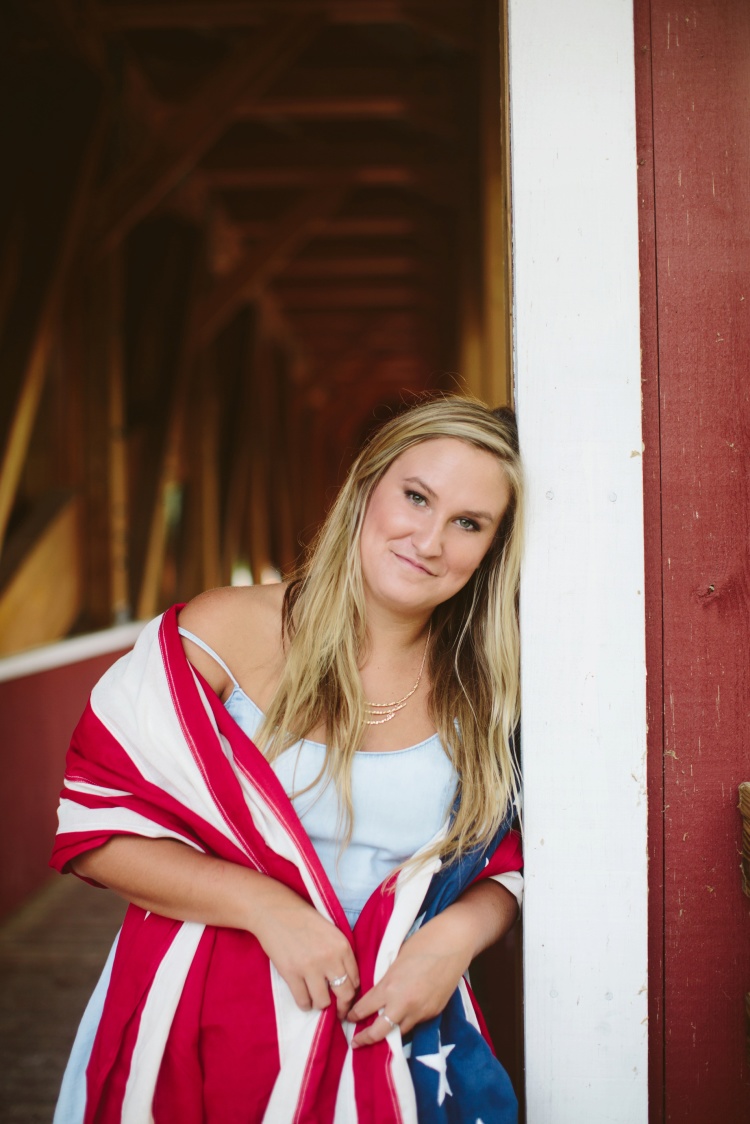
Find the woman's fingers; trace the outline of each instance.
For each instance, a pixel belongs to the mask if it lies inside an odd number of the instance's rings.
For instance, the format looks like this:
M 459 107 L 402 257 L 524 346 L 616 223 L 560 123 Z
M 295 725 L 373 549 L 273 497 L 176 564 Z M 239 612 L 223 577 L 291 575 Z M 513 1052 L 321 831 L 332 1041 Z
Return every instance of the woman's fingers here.
M 329 979 L 328 983 L 330 991 L 336 1003 L 338 1017 L 342 1020 L 347 1017 L 356 993 L 356 988 L 351 979 L 348 973 L 341 973 L 340 976 Z M 336 982 L 343 976 L 342 982 Z
M 352 1040 L 352 1047 L 356 1048 L 373 1044 L 384 1039 L 395 1030 L 406 1034 L 414 1023 L 404 1017 L 403 1024 L 396 1018 L 394 1012 L 381 1008 L 378 1012 L 374 1022 L 368 1027 L 358 1033 Z
M 335 976 L 328 979 L 338 980 L 342 975 L 346 977 L 342 983 L 330 989 L 336 1000 L 338 1017 L 343 1020 L 348 1015 L 360 985 L 360 979 L 357 962 L 352 948 L 348 943 L 342 958 L 342 971 Z
M 367 1019 L 373 1015 L 377 1016 L 370 1026 L 357 1033 L 351 1042 L 354 1048 L 372 1044 L 383 1039 L 396 1028 L 405 1033 L 414 1025 L 414 1020 L 399 1011 L 392 995 L 389 1002 L 385 980 L 368 991 L 354 1006 L 349 1013 L 348 1018 L 350 1022 L 359 1022 Z
M 289 976 L 286 981 L 296 1005 L 303 1011 L 308 1011 L 312 1009 L 313 1003 L 306 983 L 304 978 Z
M 358 1022 L 363 1020 L 376 1013 L 385 1003 L 385 999 L 382 986 L 379 984 L 372 988 L 363 996 L 358 1001 L 351 1009 L 349 1013 L 349 1020 L 353 1022 Z
M 359 986 L 359 974 L 355 956 L 348 939 L 339 929 L 287 887 L 270 880 L 270 887 L 267 894 L 267 904 L 253 930 L 264 950 L 290 988 L 297 1004 L 302 1010 L 324 1010 L 335 1000 L 339 1018 L 345 1018 Z M 337 987 L 330 989 L 330 980 L 342 981 Z
M 306 977 L 305 982 L 311 998 L 313 1007 L 318 1010 L 323 1010 L 331 1004 L 331 994 L 325 976 L 319 973 Z
M 378 1017 L 372 1025 L 356 1035 L 352 1041 L 352 1048 L 357 1048 L 374 1044 L 384 1039 L 396 1028 L 382 1017 Z

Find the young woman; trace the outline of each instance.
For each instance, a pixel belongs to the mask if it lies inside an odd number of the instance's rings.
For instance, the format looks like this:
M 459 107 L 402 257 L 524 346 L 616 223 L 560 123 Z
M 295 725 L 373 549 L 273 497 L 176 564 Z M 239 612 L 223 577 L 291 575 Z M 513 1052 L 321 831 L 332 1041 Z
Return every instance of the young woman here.
M 517 784 L 512 747 L 519 697 L 517 600 L 522 526 L 522 476 L 513 416 L 461 397 L 426 400 L 382 426 L 357 458 L 301 573 L 287 585 L 214 590 L 146 627 L 133 653 L 114 666 L 97 687 L 71 744 L 54 863 L 123 895 L 134 904 L 80 1029 L 55 1120 L 256 1121 L 514 1121 L 514 1092 L 484 1039 L 464 976 L 474 955 L 502 936 L 516 919 L 521 859 L 516 835 L 508 830 Z

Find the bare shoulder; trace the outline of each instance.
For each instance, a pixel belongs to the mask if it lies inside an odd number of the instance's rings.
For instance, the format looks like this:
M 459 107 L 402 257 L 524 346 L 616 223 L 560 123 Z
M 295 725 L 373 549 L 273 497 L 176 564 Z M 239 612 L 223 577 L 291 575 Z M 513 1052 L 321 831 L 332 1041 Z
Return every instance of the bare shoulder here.
M 274 686 L 284 662 L 281 635 L 281 618 L 285 585 L 278 583 L 271 585 L 219 588 L 202 593 L 186 605 L 180 613 L 179 624 L 209 646 L 226 664 L 245 691 L 261 705 L 259 695 L 266 696 L 268 683 L 272 681 Z M 222 697 L 231 689 L 231 680 L 206 653 L 189 641 L 185 641 L 185 648 L 190 659 Z

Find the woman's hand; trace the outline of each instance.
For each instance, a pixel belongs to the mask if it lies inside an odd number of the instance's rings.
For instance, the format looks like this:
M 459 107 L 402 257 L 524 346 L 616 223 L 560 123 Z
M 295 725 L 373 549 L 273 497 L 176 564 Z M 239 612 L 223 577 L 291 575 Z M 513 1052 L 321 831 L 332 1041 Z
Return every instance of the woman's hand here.
M 116 835 L 105 844 L 79 856 L 71 864 L 77 873 L 99 882 L 144 909 L 171 918 L 248 931 L 254 934 L 288 986 L 298 1006 L 304 1010 L 325 1009 L 335 997 L 339 1018 L 346 1017 L 360 982 L 355 956 L 347 938 L 292 889 L 270 877 L 227 860 L 205 855 L 176 840 Z M 342 982 L 329 990 L 329 981 L 345 978 Z
M 348 1015 L 350 1021 L 357 1022 L 379 1012 L 385 1012 L 388 1018 L 380 1017 L 352 1040 L 353 1047 L 369 1045 L 382 1039 L 394 1028 L 391 1024 L 398 1025 L 402 1034 L 408 1033 L 417 1023 L 427 1020 L 442 1011 L 470 962 L 472 953 L 465 936 L 443 923 L 443 917 L 439 916 L 423 926 L 403 945 L 394 962 L 379 982 L 357 1002 Z
M 336 1003 L 338 1017 L 343 1020 L 347 1016 L 360 982 L 356 960 L 350 942 L 338 929 L 295 893 L 275 881 L 268 889 L 268 901 L 253 930 L 263 949 L 289 987 L 296 1003 L 302 1010 L 323 1009 L 329 1006 L 332 995 Z
M 355 1036 L 352 1042 L 353 1047 L 369 1045 L 381 1040 L 397 1025 L 405 1035 L 418 1023 L 432 1018 L 443 1010 L 475 955 L 498 939 L 511 927 L 517 915 L 517 905 L 514 896 L 494 881 L 484 881 L 468 889 L 456 903 L 424 925 L 404 943 L 395 960 L 382 979 L 357 1002 L 348 1014 L 349 1021 L 358 1022 L 376 1013 L 380 1015 L 371 1026 Z

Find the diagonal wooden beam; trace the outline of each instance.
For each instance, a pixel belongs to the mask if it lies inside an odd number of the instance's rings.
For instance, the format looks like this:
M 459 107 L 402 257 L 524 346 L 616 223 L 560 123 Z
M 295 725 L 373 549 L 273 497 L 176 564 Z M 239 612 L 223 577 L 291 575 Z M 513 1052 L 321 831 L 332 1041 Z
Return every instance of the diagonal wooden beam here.
M 290 258 L 304 242 L 316 233 L 321 223 L 339 208 L 348 189 L 347 184 L 326 187 L 306 197 L 289 211 L 265 241 L 250 253 L 242 264 L 196 304 L 194 327 L 197 337 L 205 342 L 224 326 L 241 305 L 258 296 L 274 276 L 281 272 Z
M 313 17 L 275 24 L 237 49 L 188 102 L 176 112 L 157 136 L 151 138 L 139 156 L 117 176 L 105 193 L 99 233 L 99 249 L 111 250 L 133 226 L 147 214 L 187 175 L 227 128 L 239 100 L 260 97 L 309 44 L 320 26 L 320 19 Z

